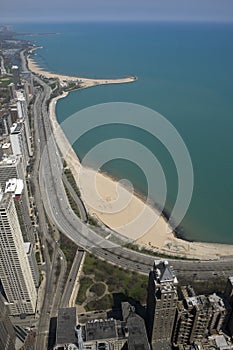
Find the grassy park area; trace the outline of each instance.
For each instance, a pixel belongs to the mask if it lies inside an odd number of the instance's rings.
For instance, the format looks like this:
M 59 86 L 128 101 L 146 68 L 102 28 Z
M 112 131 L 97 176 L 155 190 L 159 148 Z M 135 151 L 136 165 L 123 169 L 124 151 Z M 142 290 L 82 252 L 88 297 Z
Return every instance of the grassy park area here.
M 101 260 L 92 255 L 87 254 L 85 260 L 83 268 L 83 274 L 80 281 L 80 287 L 77 299 L 77 304 L 83 305 L 87 311 L 94 310 L 110 309 L 115 306 L 119 306 L 120 301 L 125 301 L 131 299 L 142 304 L 146 303 L 146 294 L 148 277 L 140 274 L 125 270 Z

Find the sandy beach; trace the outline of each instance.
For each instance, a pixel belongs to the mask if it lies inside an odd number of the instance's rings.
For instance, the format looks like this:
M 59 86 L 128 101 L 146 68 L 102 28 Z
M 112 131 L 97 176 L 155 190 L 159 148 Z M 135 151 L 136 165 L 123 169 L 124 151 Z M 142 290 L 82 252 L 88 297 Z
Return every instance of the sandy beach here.
M 78 83 L 84 88 L 90 87 L 98 85 L 115 84 L 130 83 L 134 82 L 137 78 L 133 76 L 126 77 L 122 78 L 110 79 L 93 79 L 74 76 L 63 75 L 50 72 L 44 70 L 40 67 L 39 67 L 32 57 L 27 57 L 28 65 L 29 70 L 33 71 L 36 74 L 49 79 L 59 79 L 61 83 L 62 82 L 76 82 Z M 35 50 L 36 50 L 36 48 L 32 50 L 31 51 L 31 52 Z
M 71 170 L 80 189 L 83 200 L 89 212 L 106 225 L 123 235 L 127 237 L 132 241 L 141 246 L 158 252 L 181 257 L 204 259 L 210 259 L 229 258 L 233 256 L 233 245 L 195 242 L 190 242 L 177 238 L 168 228 L 166 219 L 153 208 L 136 195 L 128 190 L 115 180 L 105 174 L 99 172 L 95 173 L 92 169 L 82 167 L 77 156 L 56 119 L 56 103 L 58 99 L 66 97 L 67 93 L 63 93 L 63 95 L 55 98 L 51 101 L 49 109 L 50 116 L 58 146 L 65 157 L 68 166 Z M 97 85 L 97 84 L 118 83 L 129 82 L 124 79 L 110 80 L 94 80 L 90 79 L 64 76 L 43 71 L 38 67 L 32 59 L 28 59 L 28 64 L 29 68 L 33 73 L 44 76 L 48 78 L 59 78 L 61 81 L 79 79 L 85 81 L 86 87 Z

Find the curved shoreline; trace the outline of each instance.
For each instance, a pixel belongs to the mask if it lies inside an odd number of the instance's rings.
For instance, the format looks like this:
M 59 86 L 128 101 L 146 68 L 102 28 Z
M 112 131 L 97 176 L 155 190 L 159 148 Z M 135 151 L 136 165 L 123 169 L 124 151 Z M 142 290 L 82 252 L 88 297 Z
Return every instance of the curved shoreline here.
M 35 50 L 39 48 L 37 47 L 31 50 L 30 51 L 28 57 L 27 55 L 28 69 L 39 75 L 49 79 L 59 79 L 60 83 L 65 82 L 73 82 L 77 83 L 81 86 L 79 87 L 85 88 L 99 85 L 120 84 L 127 83 L 131 83 L 137 80 L 137 76 L 131 76 L 119 78 L 105 79 L 96 79 L 73 76 L 59 74 L 46 71 L 39 67 L 39 65 L 35 62 L 33 58 L 29 57 L 30 53 Z
M 117 181 L 104 173 L 98 173 L 96 179 L 98 186 L 98 190 L 103 197 L 104 203 L 97 203 L 98 210 L 94 210 L 86 203 L 88 210 L 96 216 L 109 227 L 132 240 L 141 247 L 163 254 L 179 257 L 193 259 L 215 260 L 221 258 L 232 258 L 233 254 L 233 245 L 217 243 L 192 242 L 176 237 L 174 232 L 167 232 L 167 221 L 165 216 L 160 215 L 156 224 L 136 240 L 132 236 L 132 226 L 130 231 L 126 229 L 127 221 L 132 220 L 132 212 L 137 215 L 141 210 L 146 210 L 148 220 L 157 215 L 156 210 L 148 205 L 136 194 L 131 195 L 129 191 L 121 185 L 118 185 Z M 93 170 L 82 167 L 78 158 L 56 118 L 56 104 L 59 99 L 68 96 L 68 91 L 52 99 L 49 106 L 49 113 L 54 132 L 58 146 L 74 176 L 77 183 L 80 188 L 82 196 L 87 197 L 94 196 L 89 190 L 90 179 L 93 177 Z M 111 206 L 112 201 L 118 196 L 117 187 L 123 197 L 130 200 L 128 207 L 116 215 L 106 213 L 107 209 L 106 202 Z M 28 61 L 28 66 L 31 71 L 36 74 L 51 78 L 59 77 L 61 79 L 66 76 L 43 71 L 29 58 Z M 79 180 L 79 174 L 80 170 L 85 171 L 85 183 L 80 185 Z M 98 85 L 95 80 L 87 79 L 89 83 L 82 88 Z M 102 84 L 107 84 L 106 80 L 101 79 L 99 81 L 106 82 Z M 122 223 L 119 230 L 119 222 Z M 69 77 L 70 79 L 75 77 Z

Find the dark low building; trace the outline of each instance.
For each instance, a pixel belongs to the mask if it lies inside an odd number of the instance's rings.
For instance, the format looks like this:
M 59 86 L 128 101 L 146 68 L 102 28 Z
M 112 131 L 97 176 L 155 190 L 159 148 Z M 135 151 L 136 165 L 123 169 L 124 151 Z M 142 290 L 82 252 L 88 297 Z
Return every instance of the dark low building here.
M 125 332 L 127 336 L 127 340 L 128 350 L 150 350 L 150 346 L 148 341 L 146 329 L 144 320 L 138 315 L 135 312 L 135 310 L 133 306 L 132 306 L 127 302 L 123 302 L 122 305 L 122 311 L 123 319 L 125 323 Z

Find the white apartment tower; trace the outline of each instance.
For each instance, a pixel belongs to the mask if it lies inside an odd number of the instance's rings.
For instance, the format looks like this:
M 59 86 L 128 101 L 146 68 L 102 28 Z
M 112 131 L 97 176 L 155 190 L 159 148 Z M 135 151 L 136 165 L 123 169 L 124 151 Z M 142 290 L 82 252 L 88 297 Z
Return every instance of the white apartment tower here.
M 37 294 L 32 275 L 27 255 L 25 251 L 24 243 L 13 199 L 11 193 L 0 193 L 0 277 L 3 288 L 6 295 L 11 315 L 32 314 L 35 312 Z
M 23 158 L 23 162 L 24 168 L 25 170 L 29 162 L 29 155 L 27 142 L 26 137 L 25 128 L 24 124 L 20 122 L 21 123 L 14 123 L 12 127 L 11 128 L 10 140 L 14 156 L 19 156 L 20 154 Z

